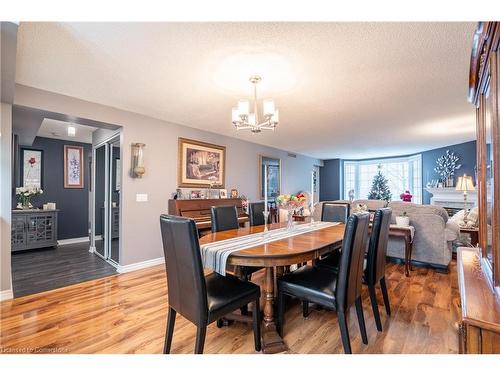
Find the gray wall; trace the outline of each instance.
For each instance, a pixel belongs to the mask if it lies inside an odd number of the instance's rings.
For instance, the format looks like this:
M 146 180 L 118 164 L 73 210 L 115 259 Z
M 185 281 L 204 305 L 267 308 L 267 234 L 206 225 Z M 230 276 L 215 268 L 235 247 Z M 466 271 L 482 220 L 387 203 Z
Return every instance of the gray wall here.
M 300 190 L 310 190 L 310 173 L 314 165 L 322 165 L 319 160 L 300 155 L 295 158 L 289 157 L 286 151 L 251 143 L 221 135 L 167 122 L 141 115 L 17 84 L 15 103 L 21 105 L 122 126 L 122 182 L 121 203 L 122 211 L 120 264 L 125 265 L 163 257 L 159 225 L 159 214 L 167 212 L 168 200 L 177 187 L 177 169 L 178 137 L 184 137 L 226 146 L 226 189 L 236 188 L 241 193 L 253 200 L 258 199 L 258 155 L 261 154 L 282 159 L 282 192 L 296 192 Z M 141 179 L 134 179 L 129 176 L 131 157 L 130 145 L 135 142 L 146 143 L 144 159 L 147 174 Z M 148 193 L 148 202 L 136 202 L 137 193 Z
M 455 153 L 460 158 L 459 162 L 463 166 L 456 172 L 455 179 L 455 185 L 458 176 L 465 174 L 473 177 L 475 184 L 476 184 L 475 168 L 476 164 L 476 141 L 471 141 L 463 143 L 426 151 L 422 152 L 423 187 L 425 188 L 426 184 L 431 180 L 440 178 L 434 170 L 436 164 L 436 160 L 448 150 Z M 423 194 L 423 204 L 429 204 L 431 195 L 424 189 Z
M 460 159 L 459 162 L 463 166 L 456 172 L 455 181 L 458 176 L 465 174 L 473 177 L 475 182 L 476 150 L 476 141 L 470 141 L 464 143 L 446 146 L 441 148 L 424 151 L 420 153 L 422 156 L 422 174 L 423 204 L 430 204 L 430 194 L 425 189 L 427 182 L 433 179 L 438 179 L 439 177 L 434 171 L 436 164 L 436 160 L 448 150 L 455 153 Z M 333 200 L 342 198 L 341 186 L 342 168 L 343 159 L 325 160 L 320 173 L 320 200 Z M 359 159 L 362 160 L 370 160 L 368 159 Z
M 36 137 L 33 144 L 30 148 L 41 150 L 43 151 L 43 187 L 44 193 L 38 197 L 32 202 L 35 207 L 41 207 L 44 203 L 51 202 L 55 202 L 59 210 L 58 225 L 58 239 L 65 239 L 85 237 L 88 236 L 88 219 L 90 175 L 89 163 L 91 155 L 91 144 L 40 137 Z M 64 188 L 64 145 L 80 146 L 84 148 L 84 189 L 70 189 Z M 14 195 L 12 203 L 14 208 L 17 202 Z M 21 186 L 19 180 L 16 186 Z M 20 165 L 15 167 L 20 169 Z

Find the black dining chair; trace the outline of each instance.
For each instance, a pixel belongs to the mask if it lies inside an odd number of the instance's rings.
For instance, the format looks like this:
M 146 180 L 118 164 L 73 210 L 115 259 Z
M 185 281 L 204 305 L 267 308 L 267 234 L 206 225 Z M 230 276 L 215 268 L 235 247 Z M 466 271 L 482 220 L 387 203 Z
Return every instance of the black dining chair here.
M 249 216 L 250 226 L 254 226 L 263 225 L 265 224 L 265 221 L 263 213 L 265 209 L 265 203 L 263 202 L 253 202 L 249 204 Z M 268 218 L 268 223 L 270 223 L 270 215 Z
M 385 270 L 387 249 L 392 211 L 391 207 L 375 210 L 368 248 L 365 258 L 363 283 L 367 284 L 376 325 L 378 331 L 382 331 L 382 326 L 376 296 L 375 286 L 380 282 L 380 286 L 387 315 L 391 315 L 390 306 L 385 277 Z M 332 253 L 332 254 L 316 262 L 317 266 L 331 269 L 335 272 L 338 272 L 340 253 Z M 308 307 L 304 304 L 304 316 L 308 315 Z
M 387 315 L 391 315 L 390 305 L 388 295 L 385 277 L 385 272 L 387 248 L 392 211 L 392 208 L 383 208 L 377 210 L 374 215 L 368 250 L 366 257 L 366 267 L 364 273 L 364 282 L 367 284 L 377 329 L 378 331 L 382 331 L 382 326 L 376 296 L 375 285 L 380 282 L 380 286 Z
M 252 283 L 243 281 L 233 276 L 224 276 L 214 273 L 204 276 L 196 224 L 193 220 L 175 216 L 161 215 L 160 221 L 167 277 L 168 299 L 168 314 L 164 348 L 164 355 L 170 353 L 176 316 L 177 312 L 197 326 L 195 354 L 203 353 L 207 325 L 221 318 L 234 310 L 253 302 L 253 327 L 256 352 L 261 350 L 260 335 L 260 310 L 259 305 L 260 287 Z
M 357 213 L 350 216 L 347 222 L 344 235 L 339 269 L 338 273 L 328 268 L 307 265 L 291 273 L 285 275 L 278 280 L 278 326 L 279 333 L 283 338 L 284 324 L 284 311 L 285 295 L 293 296 L 304 301 L 315 303 L 328 309 L 334 309 L 337 313 L 342 341 L 345 353 L 350 355 L 351 349 L 347 321 L 347 314 L 350 307 L 355 304 L 363 343 L 368 344 L 361 297 L 364 253 L 367 241 L 369 218 L 369 213 Z
M 211 228 L 212 232 L 217 232 L 239 228 L 238 215 L 237 209 L 235 205 L 231 206 L 211 206 Z
M 321 221 L 336 222 L 346 223 L 350 213 L 350 208 L 349 204 L 345 203 L 339 203 L 326 202 L 322 204 Z

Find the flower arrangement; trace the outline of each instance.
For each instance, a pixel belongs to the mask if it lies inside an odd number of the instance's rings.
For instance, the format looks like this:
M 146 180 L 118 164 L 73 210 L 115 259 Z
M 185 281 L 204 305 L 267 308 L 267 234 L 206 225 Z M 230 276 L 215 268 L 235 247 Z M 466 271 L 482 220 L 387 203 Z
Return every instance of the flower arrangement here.
M 400 195 L 400 199 L 404 202 L 411 202 L 413 196 L 412 195 L 407 189 L 405 192 Z
M 288 211 L 287 229 L 290 231 L 293 231 L 293 215 L 294 211 L 298 209 L 303 208 L 306 202 L 306 198 L 304 194 L 300 193 L 296 195 L 290 194 L 286 194 L 280 195 L 276 197 L 276 202 L 279 207 Z
M 17 188 L 16 189 L 16 197 L 18 201 L 18 203 L 17 208 L 24 209 L 28 209 L 33 208 L 31 201 L 34 198 L 42 194 L 43 190 L 38 188 L 32 187 L 19 187 Z
M 290 194 L 286 194 L 280 195 L 276 197 L 276 202 L 280 208 L 282 208 L 288 210 L 294 210 L 302 208 L 305 204 L 306 200 L 305 194 L 300 193 L 296 195 Z

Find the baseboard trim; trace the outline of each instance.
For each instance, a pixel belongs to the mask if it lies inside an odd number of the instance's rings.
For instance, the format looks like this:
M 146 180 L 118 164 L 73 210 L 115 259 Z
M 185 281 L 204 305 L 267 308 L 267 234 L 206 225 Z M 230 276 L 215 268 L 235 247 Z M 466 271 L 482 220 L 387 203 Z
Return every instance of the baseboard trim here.
M 13 293 L 12 289 L 10 289 L 8 290 L 0 291 L 0 301 L 3 301 L 13 299 Z
M 164 257 L 159 257 L 161 258 L 157 258 L 141 262 L 129 264 L 127 265 L 118 265 L 117 268 L 117 272 L 120 273 L 124 273 L 133 271 L 141 269 L 158 265 L 166 263 Z
M 88 242 L 90 241 L 89 237 L 82 237 L 78 238 L 74 238 L 58 240 L 58 244 L 60 245 L 64 245 L 81 243 Z

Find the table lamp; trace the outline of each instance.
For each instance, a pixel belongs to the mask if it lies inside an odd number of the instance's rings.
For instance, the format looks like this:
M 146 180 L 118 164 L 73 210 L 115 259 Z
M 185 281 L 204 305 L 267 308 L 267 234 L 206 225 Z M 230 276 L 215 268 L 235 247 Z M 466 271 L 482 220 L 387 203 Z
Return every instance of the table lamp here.
M 475 189 L 473 181 L 471 176 L 467 176 L 465 173 L 463 176 L 458 177 L 458 183 L 457 181 L 456 191 L 463 191 L 464 197 L 464 222 L 465 222 L 468 214 L 467 205 L 467 193 L 470 191 L 475 191 Z

